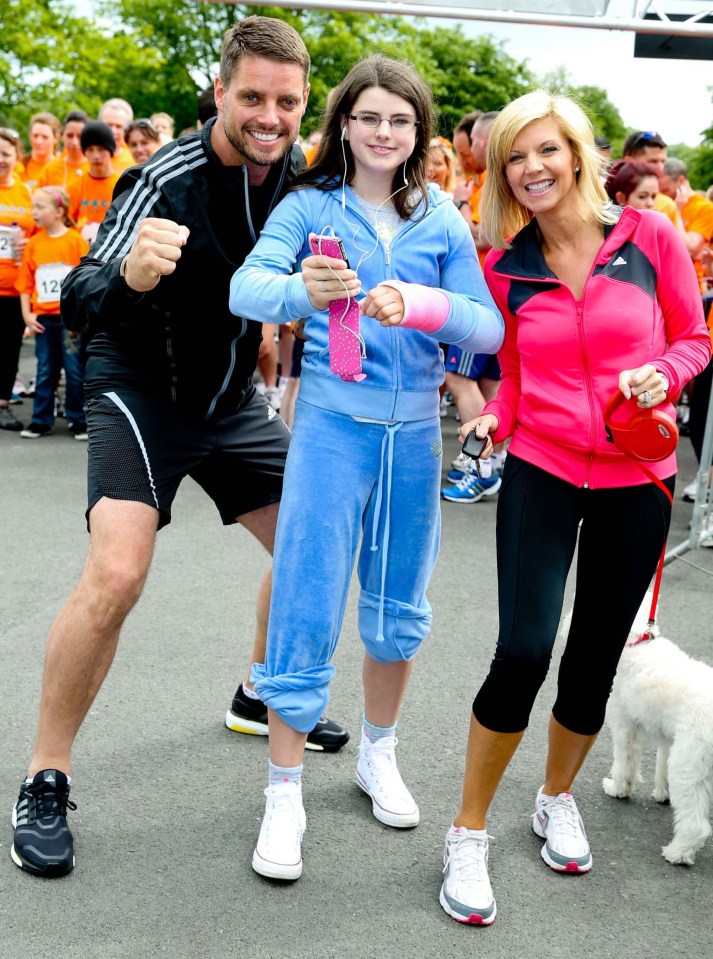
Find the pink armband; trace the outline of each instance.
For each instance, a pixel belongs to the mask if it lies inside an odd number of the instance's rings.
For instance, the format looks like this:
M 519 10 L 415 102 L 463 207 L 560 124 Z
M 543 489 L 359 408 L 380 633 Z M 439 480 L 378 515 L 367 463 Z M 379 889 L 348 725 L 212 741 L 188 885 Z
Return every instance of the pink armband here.
M 428 333 L 435 333 L 444 326 L 450 311 L 450 301 L 448 297 L 443 291 L 419 284 L 409 283 L 397 280 L 384 280 L 379 285 L 389 286 L 397 290 L 402 296 L 404 303 L 404 319 L 399 325 L 403 327 L 412 328 Z

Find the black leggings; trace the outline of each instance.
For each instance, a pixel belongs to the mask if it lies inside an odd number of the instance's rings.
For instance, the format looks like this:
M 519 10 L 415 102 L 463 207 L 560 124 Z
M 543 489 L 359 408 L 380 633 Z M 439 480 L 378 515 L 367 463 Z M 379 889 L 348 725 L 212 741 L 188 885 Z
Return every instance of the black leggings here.
M 0 400 L 10 400 L 18 366 L 19 357 L 25 326 L 21 313 L 20 296 L 1 296 L 0 301 Z
M 561 615 L 566 580 L 580 531 L 574 606 L 568 638 L 559 668 L 558 693 L 552 714 L 567 729 L 586 736 L 597 733 L 601 728 L 617 665 L 634 619 L 654 573 L 668 532 L 672 506 L 663 492 L 654 483 L 614 489 L 582 490 L 510 454 L 506 461 L 497 514 L 497 555 L 500 628 L 495 654 L 488 675 L 473 703 L 474 717 L 488 729 L 499 732 L 518 732 L 526 729 L 534 701 L 547 673 Z M 673 494 L 675 476 L 663 481 Z

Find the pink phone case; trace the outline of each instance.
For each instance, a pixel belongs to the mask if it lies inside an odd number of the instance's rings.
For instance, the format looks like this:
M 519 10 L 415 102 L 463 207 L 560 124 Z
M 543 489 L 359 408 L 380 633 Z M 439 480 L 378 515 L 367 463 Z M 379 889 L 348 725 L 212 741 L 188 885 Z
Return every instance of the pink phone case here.
M 328 329 L 329 341 L 330 370 L 347 382 L 359 382 L 367 377 L 362 371 L 362 343 L 360 335 L 360 314 L 358 305 L 354 299 L 345 298 L 331 301 L 329 308 L 329 325 Z M 322 255 L 344 260 L 348 263 L 342 242 L 335 236 L 318 235 L 310 238 L 310 248 L 315 255 Z

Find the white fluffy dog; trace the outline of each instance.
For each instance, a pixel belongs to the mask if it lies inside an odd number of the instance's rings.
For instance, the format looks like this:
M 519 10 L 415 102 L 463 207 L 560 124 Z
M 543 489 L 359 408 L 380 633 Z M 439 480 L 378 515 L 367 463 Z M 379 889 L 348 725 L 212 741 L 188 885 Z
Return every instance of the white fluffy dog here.
M 603 789 L 610 797 L 629 798 L 638 780 L 641 757 L 645 745 L 654 744 L 658 746 L 653 797 L 660 804 L 670 799 L 674 821 L 674 834 L 671 842 L 662 848 L 662 854 L 670 863 L 693 865 L 696 854 L 711 833 L 709 817 L 713 780 L 713 667 L 691 658 L 669 640 L 659 635 L 657 627 L 653 627 L 654 638 L 636 643 L 646 631 L 651 599 L 650 593 L 642 605 L 621 658 L 607 711 L 607 721 L 613 736 L 613 763 L 609 778 L 603 778 Z

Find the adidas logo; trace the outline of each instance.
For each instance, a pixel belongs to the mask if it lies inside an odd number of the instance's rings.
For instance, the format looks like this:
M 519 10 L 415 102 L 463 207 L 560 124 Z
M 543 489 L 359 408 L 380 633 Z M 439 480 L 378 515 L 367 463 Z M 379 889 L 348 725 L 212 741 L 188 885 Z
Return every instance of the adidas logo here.
M 268 405 L 267 408 L 267 415 L 268 421 L 270 421 L 277 416 L 276 412 L 272 407 Z
M 54 777 L 51 773 L 47 773 L 45 776 L 45 782 L 55 784 L 56 782 Z
M 627 261 L 621 256 L 619 256 L 613 261 L 612 265 L 615 266 L 627 265 Z

